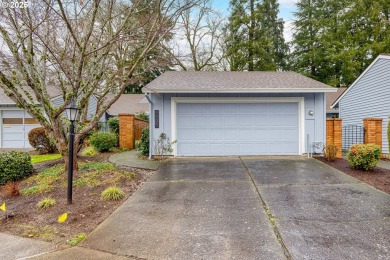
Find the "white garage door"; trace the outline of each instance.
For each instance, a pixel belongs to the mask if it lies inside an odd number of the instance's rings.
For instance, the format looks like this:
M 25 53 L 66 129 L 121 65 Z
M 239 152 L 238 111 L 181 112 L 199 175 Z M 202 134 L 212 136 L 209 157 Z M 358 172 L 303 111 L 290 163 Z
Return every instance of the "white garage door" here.
M 177 103 L 177 156 L 212 156 L 235 155 L 295 155 L 299 154 L 299 110 L 297 101 L 289 103 L 237 103 L 207 104 Z
M 2 112 L 2 148 L 29 148 L 31 147 L 28 140 L 28 134 L 31 129 L 35 128 L 40 126 L 28 113 L 22 110 L 6 110 Z

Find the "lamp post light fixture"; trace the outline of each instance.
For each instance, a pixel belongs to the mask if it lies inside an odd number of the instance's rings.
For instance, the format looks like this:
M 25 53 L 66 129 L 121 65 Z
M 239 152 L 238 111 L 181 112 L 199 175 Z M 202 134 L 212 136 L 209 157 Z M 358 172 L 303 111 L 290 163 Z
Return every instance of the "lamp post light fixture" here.
M 73 173 L 73 168 L 74 146 L 74 122 L 77 117 L 79 112 L 79 108 L 76 106 L 76 102 L 72 96 L 70 103 L 66 108 L 66 113 L 68 118 L 70 122 L 70 131 L 69 146 L 68 177 L 68 183 L 67 200 L 68 204 L 72 204 L 72 195 Z

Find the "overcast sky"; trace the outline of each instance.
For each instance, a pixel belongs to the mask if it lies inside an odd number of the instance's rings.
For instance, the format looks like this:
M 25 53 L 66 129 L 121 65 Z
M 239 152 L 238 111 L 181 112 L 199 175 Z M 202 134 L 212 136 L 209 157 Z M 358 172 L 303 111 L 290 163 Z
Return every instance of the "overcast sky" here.
M 295 3 L 299 0 L 279 0 L 279 12 L 280 10 L 279 16 L 281 19 L 282 17 L 285 22 L 285 27 L 284 34 L 286 41 L 290 41 L 291 40 L 292 30 L 293 12 L 295 12 L 296 8 Z M 229 12 L 228 10 L 229 6 L 229 0 L 213 0 L 213 4 L 214 8 L 220 11 L 226 16 L 228 16 Z

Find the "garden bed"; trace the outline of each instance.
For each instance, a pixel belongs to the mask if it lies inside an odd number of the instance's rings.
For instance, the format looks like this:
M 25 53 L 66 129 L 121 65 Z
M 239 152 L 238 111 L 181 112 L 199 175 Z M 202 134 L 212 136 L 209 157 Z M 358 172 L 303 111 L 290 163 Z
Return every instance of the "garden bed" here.
M 373 170 L 369 171 L 352 169 L 349 165 L 348 160 L 344 159 L 335 159 L 335 161 L 331 162 L 325 160 L 324 157 L 313 157 L 316 159 L 325 163 L 330 166 L 347 174 L 374 187 L 387 193 L 390 194 L 390 170 L 378 167 L 375 167 Z
M 73 205 L 67 205 L 67 176 L 62 163 L 52 166 L 50 161 L 41 164 L 37 173 L 18 183 L 21 195 L 14 197 L 7 195 L 4 187 L 0 187 L 0 205 L 5 202 L 7 207 L 7 211 L 10 217 L 6 219 L 0 210 L 0 231 L 20 236 L 40 239 L 46 241 L 51 241 L 60 245 L 67 244 L 81 234 L 88 234 L 103 221 L 132 194 L 136 191 L 139 186 L 154 172 L 129 167 L 118 169 L 112 164 L 107 161 L 109 153 L 91 157 L 81 157 L 79 165 L 80 171 L 74 173 L 73 194 Z M 125 192 L 125 196 L 122 200 L 114 202 L 101 201 L 101 192 L 109 186 L 119 187 Z M 44 198 L 50 198 L 56 201 L 55 205 L 46 209 L 37 209 L 37 203 Z M 68 213 L 68 219 L 63 223 L 58 223 L 58 217 L 64 213 Z

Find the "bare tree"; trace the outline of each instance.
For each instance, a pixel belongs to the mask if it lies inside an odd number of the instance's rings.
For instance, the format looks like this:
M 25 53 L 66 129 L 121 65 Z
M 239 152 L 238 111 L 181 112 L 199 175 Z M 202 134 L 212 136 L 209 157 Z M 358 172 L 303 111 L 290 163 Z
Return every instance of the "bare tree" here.
M 63 114 L 73 95 L 82 111 L 76 121 L 79 122 L 79 130 L 75 138 L 75 144 L 79 144 L 81 139 L 96 126 L 103 114 L 119 97 L 125 88 L 132 80 L 134 73 L 148 54 L 168 35 L 183 12 L 192 5 L 191 1 L 165 0 L 134 0 L 130 1 L 110 0 L 43 0 L 31 2 L 28 8 L 4 9 L 0 15 L 0 32 L 2 45 L 0 51 L 0 87 L 16 104 L 37 119 L 55 142 L 58 149 L 64 156 L 65 165 L 68 161 L 68 125 Z M 90 95 L 96 95 L 98 99 L 97 112 L 90 122 L 86 121 L 85 113 Z M 64 103 L 57 108 L 53 103 L 49 94 L 55 87 L 62 95 Z M 77 159 L 74 164 L 77 170 Z
M 174 65 L 178 66 L 182 70 L 193 70 L 197 71 L 206 70 L 214 70 L 218 68 L 218 66 L 223 58 L 223 50 L 221 47 L 221 40 L 223 21 L 221 14 L 211 8 L 211 0 L 202 0 L 192 8 L 188 9 L 181 13 L 175 28 L 176 35 L 169 41 L 165 41 L 163 45 L 168 54 L 170 54 L 174 61 Z

